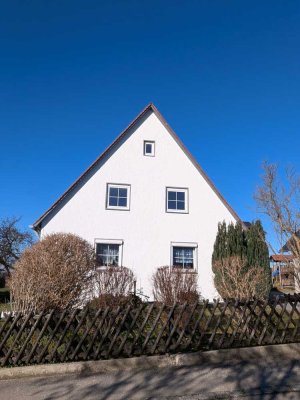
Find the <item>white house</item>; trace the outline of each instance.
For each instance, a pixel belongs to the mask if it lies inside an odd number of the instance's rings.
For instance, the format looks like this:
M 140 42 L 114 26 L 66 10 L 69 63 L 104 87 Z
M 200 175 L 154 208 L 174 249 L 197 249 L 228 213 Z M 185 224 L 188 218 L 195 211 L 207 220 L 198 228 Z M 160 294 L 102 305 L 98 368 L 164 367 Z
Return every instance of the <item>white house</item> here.
M 152 292 L 151 276 L 158 266 L 175 265 L 185 268 L 193 268 L 198 274 L 199 287 L 202 295 L 211 299 L 216 296 L 211 265 L 211 257 L 219 221 L 234 222 L 240 220 L 238 216 L 223 197 L 153 104 L 149 104 L 137 117 L 73 184 L 32 226 L 41 237 L 54 232 L 73 232 L 94 244 L 99 262 L 105 265 L 112 264 L 130 267 L 137 277 L 137 288 L 142 290 L 144 294 L 151 296 Z

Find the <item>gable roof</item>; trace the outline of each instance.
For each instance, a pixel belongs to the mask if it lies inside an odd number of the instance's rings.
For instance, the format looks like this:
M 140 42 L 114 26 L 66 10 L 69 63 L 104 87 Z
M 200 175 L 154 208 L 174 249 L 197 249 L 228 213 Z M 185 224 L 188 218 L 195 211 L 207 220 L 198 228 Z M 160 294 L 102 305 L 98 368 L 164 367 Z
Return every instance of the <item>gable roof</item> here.
M 75 189 L 95 166 L 104 159 L 106 155 L 117 147 L 117 146 L 130 130 L 143 116 L 149 112 L 153 112 L 189 159 L 199 172 L 224 205 L 236 220 L 243 223 L 237 214 L 218 190 L 214 184 L 206 174 L 196 160 L 185 146 L 154 105 L 155 104 L 149 103 L 140 113 L 112 143 L 112 144 L 103 151 L 100 155 L 85 171 L 62 195 L 52 206 L 33 223 L 32 228 L 35 230 L 39 230 L 41 223 L 51 212 L 55 210 L 58 205 Z
M 292 246 L 296 244 L 295 242 L 295 238 L 292 237 L 291 236 L 279 251 L 284 253 L 289 252 L 291 252 L 291 244 Z M 300 230 L 297 230 L 295 233 L 296 236 L 300 238 Z
M 294 257 L 291 255 L 275 254 L 274 254 L 270 256 L 270 260 L 276 262 L 289 262 L 293 261 Z

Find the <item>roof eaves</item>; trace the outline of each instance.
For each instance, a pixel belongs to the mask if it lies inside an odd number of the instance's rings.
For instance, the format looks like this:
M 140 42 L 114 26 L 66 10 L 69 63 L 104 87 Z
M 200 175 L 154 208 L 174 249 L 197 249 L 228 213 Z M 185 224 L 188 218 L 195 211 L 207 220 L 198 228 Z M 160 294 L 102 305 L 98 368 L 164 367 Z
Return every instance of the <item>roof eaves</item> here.
M 126 134 L 137 122 L 144 115 L 150 110 L 152 110 L 186 155 L 221 201 L 236 220 L 241 222 L 245 229 L 247 229 L 247 227 L 216 187 L 193 156 L 189 151 L 175 132 L 169 125 L 165 119 L 160 113 L 153 103 L 149 103 L 138 115 L 120 134 L 100 155 L 61 196 L 50 208 L 48 208 L 44 214 L 32 224 L 34 230 L 39 230 L 40 224 L 66 197 L 84 178 L 110 151 L 115 147 Z
M 156 107 L 152 103 L 152 108 L 154 112 L 161 122 L 165 127 L 171 135 L 193 164 L 208 184 L 218 197 L 228 210 L 235 218 L 237 221 L 241 222 L 242 226 L 246 229 L 248 228 L 237 214 L 225 199 L 218 189 L 216 187 L 212 181 L 204 171 L 200 165 L 183 143 L 179 137 L 171 127 L 160 113 Z
M 62 202 L 73 189 L 79 185 L 79 184 L 90 171 L 116 146 L 125 135 L 144 114 L 148 111 L 154 107 L 152 103 L 149 103 L 138 115 L 117 137 L 97 158 L 75 181 L 58 199 L 58 200 L 53 203 L 32 225 L 33 229 L 37 231 L 42 221 Z

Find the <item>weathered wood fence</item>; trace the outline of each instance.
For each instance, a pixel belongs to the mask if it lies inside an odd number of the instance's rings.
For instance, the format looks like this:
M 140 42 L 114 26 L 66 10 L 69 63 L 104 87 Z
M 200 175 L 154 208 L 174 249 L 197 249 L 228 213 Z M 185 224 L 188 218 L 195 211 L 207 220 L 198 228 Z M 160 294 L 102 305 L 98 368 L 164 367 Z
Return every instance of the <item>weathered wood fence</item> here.
M 239 301 L 231 301 L 210 303 L 207 301 L 191 305 L 186 304 L 169 306 L 155 303 L 130 304 L 117 308 L 100 309 L 96 311 L 84 310 L 76 310 L 72 312 L 54 313 L 56 312 L 23 315 L 19 314 L 9 315 L 0 321 L 0 358 L 1 366 L 10 366 L 83 360 L 91 360 L 181 352 L 296 342 L 300 342 L 300 297 L 290 297 L 263 302 L 259 300 L 243 302 Z

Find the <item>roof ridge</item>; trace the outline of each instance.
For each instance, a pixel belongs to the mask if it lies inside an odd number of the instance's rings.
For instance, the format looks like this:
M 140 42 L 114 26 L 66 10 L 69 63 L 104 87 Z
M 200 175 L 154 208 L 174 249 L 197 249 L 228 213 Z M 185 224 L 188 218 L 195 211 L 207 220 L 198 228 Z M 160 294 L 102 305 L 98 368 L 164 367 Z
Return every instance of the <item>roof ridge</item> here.
M 138 120 L 150 110 L 152 110 L 160 121 L 170 134 L 195 167 L 228 210 L 235 218 L 243 224 L 242 220 L 225 199 L 216 187 L 212 181 L 207 175 L 197 161 L 186 147 L 178 136 L 173 130 L 159 111 L 151 101 L 131 122 L 116 138 L 94 161 L 68 188 L 36 221 L 32 224 L 32 228 L 39 231 L 39 226 L 44 219 L 64 200 L 73 189 L 77 187 L 84 178 L 120 141 L 132 127 L 136 124 Z

